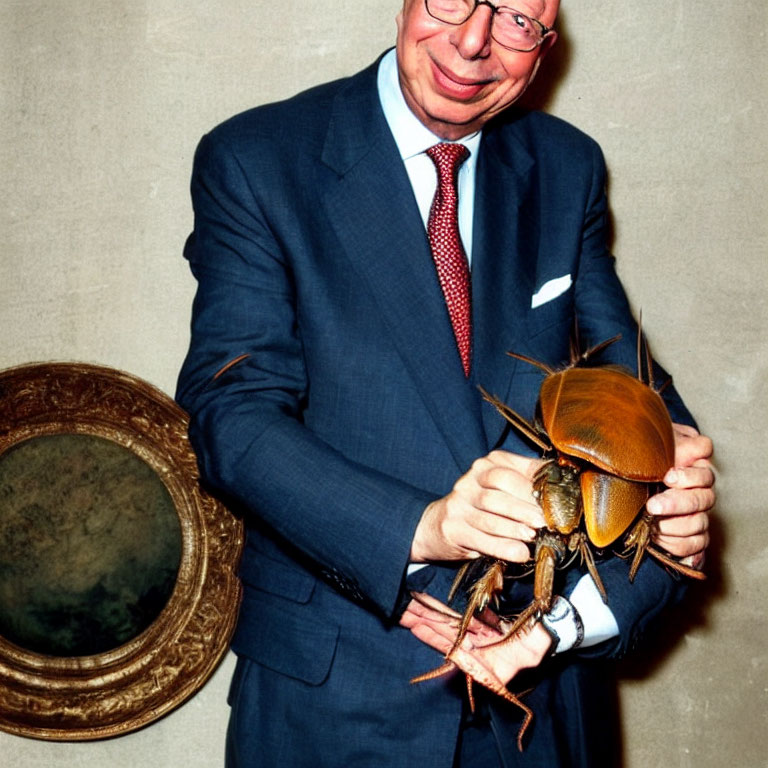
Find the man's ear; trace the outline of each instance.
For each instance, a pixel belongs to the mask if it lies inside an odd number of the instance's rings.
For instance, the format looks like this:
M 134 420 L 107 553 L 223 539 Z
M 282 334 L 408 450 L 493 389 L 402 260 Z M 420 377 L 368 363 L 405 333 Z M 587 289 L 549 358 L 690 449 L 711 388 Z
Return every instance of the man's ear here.
M 545 38 L 539 48 L 540 51 L 539 60 L 543 59 L 556 42 L 558 37 L 556 31 L 551 31 Z

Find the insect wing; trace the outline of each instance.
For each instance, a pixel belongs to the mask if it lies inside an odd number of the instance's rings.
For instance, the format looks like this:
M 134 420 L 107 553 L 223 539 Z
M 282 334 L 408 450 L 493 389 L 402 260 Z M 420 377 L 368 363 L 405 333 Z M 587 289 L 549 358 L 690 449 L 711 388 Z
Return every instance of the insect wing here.
M 584 518 L 588 536 L 591 542 L 598 547 L 608 546 L 626 531 L 648 498 L 648 484 L 634 482 L 600 472 L 588 470 L 581 473 L 580 480 L 584 511 Z
M 559 452 L 591 463 L 608 472 L 630 480 L 641 482 L 659 482 L 674 462 L 674 437 L 670 418 L 662 398 L 644 383 L 620 370 L 612 368 L 597 368 L 587 369 L 571 368 L 547 377 L 542 384 L 539 398 L 544 426 L 552 442 Z

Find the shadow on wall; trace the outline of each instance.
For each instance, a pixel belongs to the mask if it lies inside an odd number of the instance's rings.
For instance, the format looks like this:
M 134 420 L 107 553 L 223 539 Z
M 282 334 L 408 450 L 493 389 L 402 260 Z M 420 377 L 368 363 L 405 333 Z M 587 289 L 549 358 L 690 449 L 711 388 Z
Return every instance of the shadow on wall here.
M 666 663 L 689 632 L 696 630 L 706 635 L 712 631 L 713 604 L 724 597 L 731 591 L 722 567 L 722 553 L 726 551 L 726 540 L 725 529 L 715 510 L 710 519 L 710 540 L 705 567 L 707 580 L 703 582 L 688 580 L 689 586 L 684 600 L 680 606 L 670 606 L 657 623 L 654 632 L 643 639 L 641 651 L 617 663 L 616 676 L 618 681 L 639 681 L 646 680 L 656 675 Z M 618 765 L 626 765 L 629 757 L 624 751 L 627 729 L 630 725 L 619 711 L 618 721 L 621 729 L 620 741 L 624 758 Z

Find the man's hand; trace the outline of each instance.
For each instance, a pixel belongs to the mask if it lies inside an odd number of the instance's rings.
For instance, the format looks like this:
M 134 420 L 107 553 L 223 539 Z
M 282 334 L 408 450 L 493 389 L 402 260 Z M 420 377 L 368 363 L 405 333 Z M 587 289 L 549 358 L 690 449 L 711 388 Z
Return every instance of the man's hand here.
M 458 668 L 493 690 L 495 683 L 503 687 L 523 669 L 537 666 L 547 656 L 553 640 L 538 622 L 530 630 L 521 632 L 512 640 L 500 644 L 506 624 L 488 609 L 483 613 L 483 621 L 472 618 L 460 647 L 451 654 L 450 658 Z M 419 594 L 416 599 L 411 600 L 399 624 L 409 629 L 420 640 L 444 655 L 450 652 L 456 638 L 460 619 L 460 615 L 436 599 L 426 594 Z
M 664 482 L 668 489 L 650 499 L 647 504 L 648 513 L 658 516 L 658 531 L 654 536 L 654 542 L 673 555 L 684 558 L 683 563 L 698 569 L 703 563 L 705 550 L 709 542 L 709 512 L 715 503 L 714 474 L 709 460 L 713 452 L 712 442 L 709 438 L 701 435 L 692 427 L 674 423 L 675 441 L 675 466 L 666 473 Z
M 473 463 L 469 471 L 458 480 L 450 493 L 427 507 L 416 529 L 411 549 L 411 562 L 420 562 L 474 559 L 482 554 L 512 562 L 525 562 L 531 557 L 527 544 L 535 538 L 535 529 L 546 525 L 541 510 L 532 494 L 532 479 L 543 462 L 503 451 L 494 451 Z

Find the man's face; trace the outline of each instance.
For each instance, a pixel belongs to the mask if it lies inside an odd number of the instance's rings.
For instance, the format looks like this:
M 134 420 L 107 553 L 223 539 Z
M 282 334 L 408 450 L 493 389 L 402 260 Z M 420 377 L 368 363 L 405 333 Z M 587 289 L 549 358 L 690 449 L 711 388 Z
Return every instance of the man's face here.
M 540 47 L 531 52 L 523 53 L 505 49 L 490 37 L 492 14 L 487 5 L 478 6 L 472 16 L 462 25 L 454 26 L 440 22 L 428 14 L 423 0 L 404 0 L 403 10 L 397 16 L 397 52 L 400 81 L 406 101 L 419 120 L 444 139 L 458 139 L 480 129 L 487 121 L 513 103 L 523 92 L 535 74 L 542 56 L 555 40 L 554 32 L 548 36 Z M 554 24 L 560 0 L 514 0 L 514 8 L 550 27 Z

